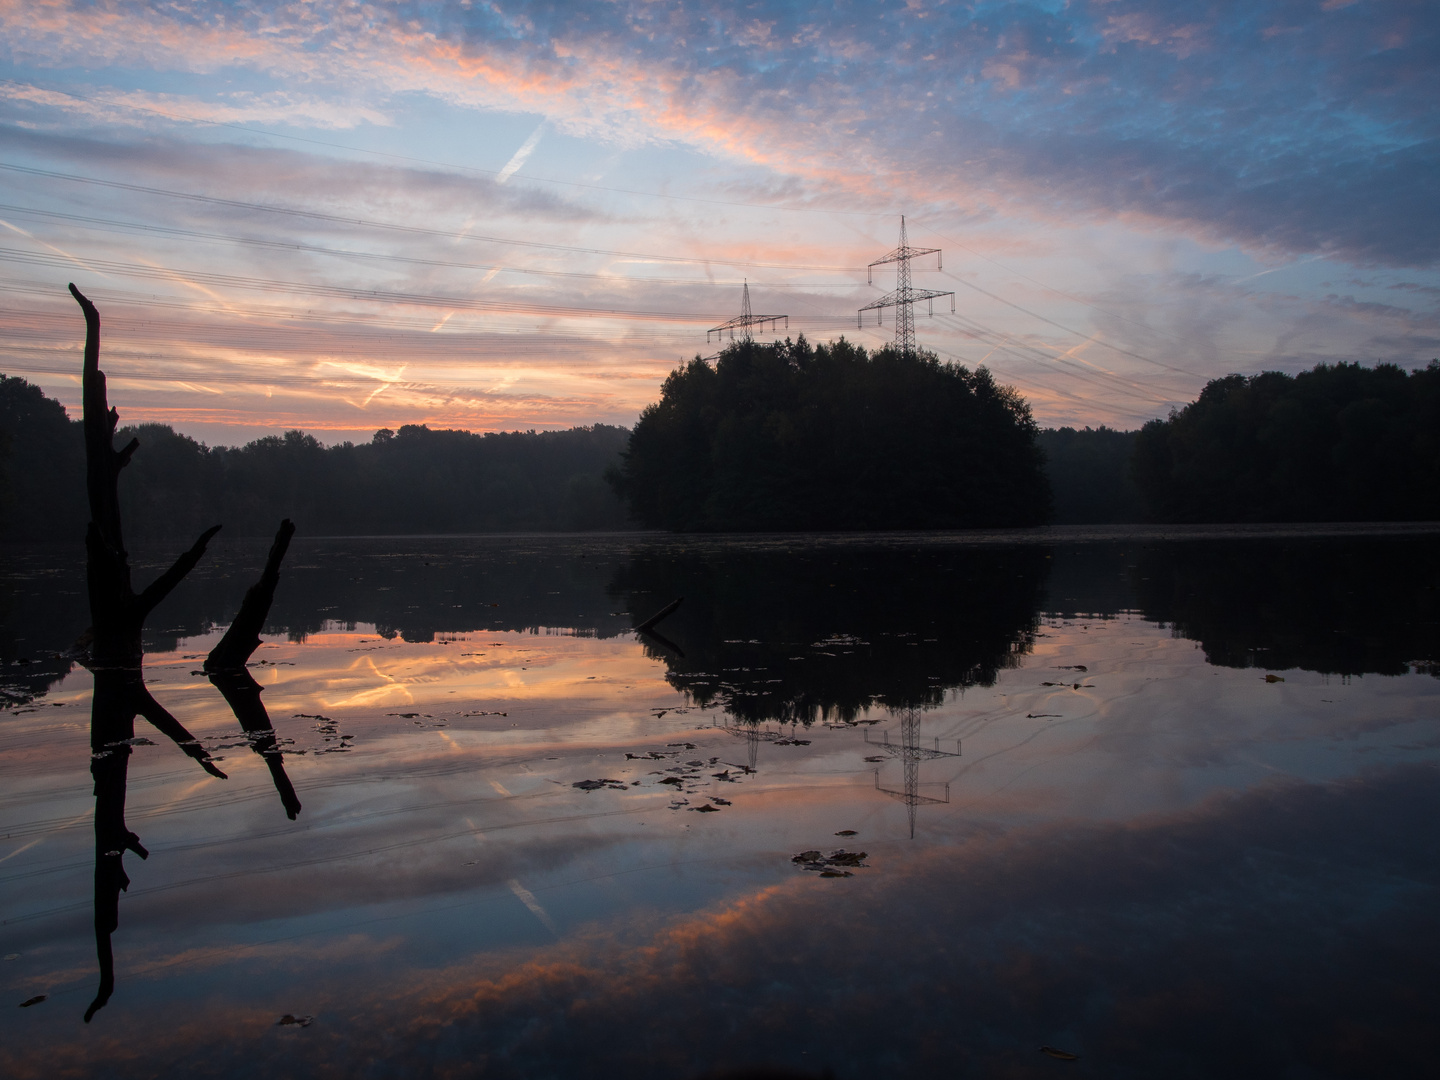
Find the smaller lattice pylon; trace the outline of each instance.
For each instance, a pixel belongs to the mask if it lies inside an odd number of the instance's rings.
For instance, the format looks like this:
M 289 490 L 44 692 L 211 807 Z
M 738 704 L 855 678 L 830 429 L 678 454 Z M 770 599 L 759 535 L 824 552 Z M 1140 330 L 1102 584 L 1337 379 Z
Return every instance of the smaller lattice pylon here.
M 752 314 L 747 280 L 742 291 L 742 310 L 741 315 L 707 331 L 707 345 L 710 341 L 712 333 L 722 339 L 728 334 L 730 340 L 734 340 L 738 329 L 742 341 L 753 340 L 751 329 L 756 327 L 763 333 L 768 331 L 773 332 L 782 321 L 788 331 L 788 315 L 765 316 Z

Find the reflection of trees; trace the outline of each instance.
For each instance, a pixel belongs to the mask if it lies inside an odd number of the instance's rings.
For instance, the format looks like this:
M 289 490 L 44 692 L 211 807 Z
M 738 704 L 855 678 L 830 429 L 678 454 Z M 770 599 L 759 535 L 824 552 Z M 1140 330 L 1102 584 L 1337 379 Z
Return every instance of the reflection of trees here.
M 1200 642 L 1209 663 L 1228 667 L 1301 668 L 1329 674 L 1404 674 L 1414 664 L 1432 667 L 1440 657 L 1440 561 L 1435 537 L 1343 538 L 1201 542 L 1146 545 L 1137 552 L 1131 573 L 1144 617 L 1173 626 L 1174 634 Z
M 647 612 L 682 594 L 685 604 L 663 624 L 664 633 L 685 650 L 683 655 L 642 639 L 649 654 L 666 662 L 668 680 L 702 706 L 719 704 L 737 721 L 812 723 L 819 718 L 849 721 L 874 704 L 899 709 L 940 704 L 949 688 L 992 684 L 998 672 L 1013 665 L 1032 648 L 1047 564 L 1045 551 L 1037 547 L 982 547 L 896 540 L 766 544 L 722 541 L 641 548 L 616 575 L 611 588 L 631 611 Z

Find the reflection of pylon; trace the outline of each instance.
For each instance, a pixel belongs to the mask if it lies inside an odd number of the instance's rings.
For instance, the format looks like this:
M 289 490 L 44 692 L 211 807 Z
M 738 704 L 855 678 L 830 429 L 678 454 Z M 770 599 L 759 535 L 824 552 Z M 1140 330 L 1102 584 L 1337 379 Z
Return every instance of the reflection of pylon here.
M 712 334 L 723 338 L 728 331 L 730 341 L 735 339 L 737 328 L 741 333 L 741 341 L 753 341 L 751 330 L 756 327 L 762 332 L 773 331 L 778 323 L 783 321 L 788 331 L 788 315 L 766 316 L 757 316 L 752 314 L 747 280 L 742 291 L 742 310 L 741 315 L 707 331 L 707 345 Z
M 857 311 L 857 325 L 863 326 L 863 312 L 870 310 L 877 310 L 877 326 L 881 317 L 880 312 L 887 307 L 896 307 L 895 349 L 906 355 L 913 354 L 916 348 L 912 303 L 921 300 L 929 300 L 929 312 L 933 316 L 933 298 L 948 296 L 952 299 L 952 315 L 955 311 L 955 293 L 912 288 L 910 261 L 914 258 L 931 254 L 937 254 L 937 269 L 943 269 L 940 249 L 922 249 L 909 246 L 904 218 L 902 215 L 899 246 L 881 258 L 869 264 L 871 275 L 874 267 L 893 262 L 897 264 L 897 288 Z
M 758 746 L 760 742 L 772 742 L 783 737 L 783 733 L 759 727 L 759 722 L 742 722 L 736 723 L 719 723 L 715 725 L 733 736 L 747 740 L 747 761 L 750 772 L 757 772 Z
M 904 784 L 903 790 L 885 788 L 880 786 L 880 769 L 875 771 L 875 790 L 900 798 L 906 805 L 911 839 L 915 835 L 916 807 L 921 803 L 949 803 L 949 784 L 945 781 L 943 798 L 920 794 L 919 761 L 947 757 L 959 757 L 961 748 L 960 741 L 956 740 L 956 752 L 941 750 L 937 737 L 933 749 L 919 745 L 920 711 L 911 707 L 901 712 L 901 740 L 899 744 L 890 743 L 888 730 L 883 733 L 883 741 L 877 743 L 870 741 L 868 728 L 864 736 L 865 742 L 902 761 Z

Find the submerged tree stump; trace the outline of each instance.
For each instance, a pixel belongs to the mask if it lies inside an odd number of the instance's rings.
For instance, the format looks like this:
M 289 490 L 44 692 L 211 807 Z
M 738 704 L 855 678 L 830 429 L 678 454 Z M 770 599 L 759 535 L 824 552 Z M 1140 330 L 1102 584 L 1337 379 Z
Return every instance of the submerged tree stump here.
M 211 527 L 164 573 L 137 595 L 132 586 L 128 554 L 124 546 L 118 495 L 118 477 L 140 444 L 134 439 L 118 452 L 113 444 L 119 416 L 108 404 L 105 375 L 99 368 L 100 315 L 93 304 L 71 283 L 70 290 L 84 312 L 86 331 L 83 374 L 83 417 L 90 519 L 86 537 L 88 594 L 92 623 L 89 667 L 94 677 L 91 730 L 91 770 L 95 786 L 95 930 L 101 978 L 99 990 L 84 1016 L 87 1023 L 113 994 L 114 976 L 111 936 L 118 925 L 118 896 L 130 883 L 122 863 L 125 850 L 146 858 L 148 853 L 124 822 L 128 763 L 135 739 L 134 718 L 141 715 L 213 776 L 225 778 L 201 744 L 149 692 L 144 683 L 142 632 L 146 617 L 196 565 L 219 526 Z
M 289 818 L 294 821 L 302 806 L 284 767 L 283 757 L 270 719 L 261 699 L 262 688 L 248 670 L 247 662 L 260 643 L 260 634 L 272 603 L 279 576 L 279 568 L 295 530 L 290 520 L 284 519 L 276 536 L 261 577 L 247 592 L 238 613 L 223 638 L 207 656 L 203 667 L 211 682 L 226 700 L 245 733 L 253 751 L 263 758 Z

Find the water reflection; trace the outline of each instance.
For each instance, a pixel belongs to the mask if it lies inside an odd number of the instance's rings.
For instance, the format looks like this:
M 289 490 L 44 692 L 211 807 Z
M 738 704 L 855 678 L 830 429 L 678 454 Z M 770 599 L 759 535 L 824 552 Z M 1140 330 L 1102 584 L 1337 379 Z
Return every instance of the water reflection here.
M 95 787 L 95 827 L 94 923 L 100 980 L 97 994 L 84 1014 L 87 1024 L 109 1001 L 116 987 L 112 938 L 119 925 L 119 894 L 129 888 L 130 880 L 122 864 L 127 850 L 146 860 L 150 856 L 137 834 L 127 827 L 125 817 L 129 760 L 137 741 L 133 722 L 138 712 L 169 737 L 214 776 L 225 779 L 204 746 L 159 705 L 145 685 L 140 664 L 107 667 L 92 662 L 95 683 L 91 730 L 91 769 Z M 252 749 L 265 760 L 289 818 L 294 820 L 302 807 L 286 771 L 273 727 L 260 697 L 262 689 L 245 666 L 260 642 L 259 631 L 265 625 L 279 576 L 279 568 L 295 529 L 287 519 L 280 528 L 261 578 L 248 592 L 229 629 L 206 659 L 205 672 L 234 712 Z
M 216 1074 L 358 1068 L 355 1055 L 394 1043 L 408 1062 L 425 1059 L 443 1026 L 458 1061 L 484 1052 L 500 1076 L 572 1071 L 666 1009 L 676 1022 L 633 1054 L 635 1075 L 685 1074 L 761 1061 L 816 1068 L 800 1047 L 839 1047 L 857 1070 L 940 1071 L 966 1059 L 988 1074 L 1028 1075 L 1040 1043 L 1079 1049 L 1100 1075 L 1148 1075 L 1141 1066 L 1109 1068 L 1127 1046 L 1179 1046 L 1147 1064 L 1208 1060 L 1209 1043 L 1187 1027 L 1185 1001 L 1204 1000 L 1211 1026 L 1246 1025 L 1241 992 L 1266 970 L 1305 972 L 1312 1015 L 1384 1026 L 1344 979 L 1384 980 L 1365 947 L 1394 945 L 1386 904 L 1406 916 L 1410 945 L 1433 956 L 1433 788 L 1439 682 L 1407 673 L 1435 662 L 1435 539 L 1114 541 L 990 546 L 936 538 L 754 541 L 626 537 L 358 543 L 230 544 L 174 591 L 161 629 L 188 651 L 146 656 L 148 688 L 207 750 L 236 747 L 222 786 L 107 720 L 111 672 L 96 669 L 94 910 L 101 1004 L 114 991 L 123 852 L 152 856 L 125 899 L 120 985 L 98 1026 L 146 1072 L 192 1051 Z M 90 703 L 91 676 L 78 669 L 51 691 L 38 679 L 0 724 L 1 895 L 7 911 L 4 978 L 18 1001 L 75 982 L 80 1005 L 93 990 L 89 928 L 68 928 L 64 906 L 85 895 L 92 852 L 67 850 L 67 823 L 88 807 L 78 709 Z M 52 1004 L 3 1016 L 27 1062 L 61 1051 L 79 1072 L 126 1072 L 67 1034 Z M 849 838 L 870 855 L 849 881 L 800 874 L 790 859 Z M 925 1046 L 897 1057 L 877 1044 L 873 1007 L 898 996 L 887 1018 Z M 746 1049 L 705 1041 L 716 1008 L 760 1033 Z M 643 639 L 630 628 L 681 595 L 685 602 Z M 1295 1042 L 1251 1028 L 1268 1063 Z M 1323 935 L 1335 926 L 1360 927 L 1352 956 Z M 28 627 L 0 631 L 45 664 Z M 317 1016 L 305 1033 L 273 1027 L 283 1014 Z M 1130 993 L 1151 1002 L 1144 1012 L 1099 1005 Z M 962 989 L 969 1028 L 946 1035 Z M 1174 955 L 1185 955 L 1185 994 L 1175 999 Z M 50 640 L 70 643 L 83 628 L 56 623 Z M 1306 669 L 1387 677 L 1329 680 Z M 1265 1006 L 1284 1005 L 1276 975 Z
M 900 711 L 900 735 L 897 743 L 890 742 L 888 729 L 884 731 L 880 742 L 872 745 L 882 754 L 901 761 L 903 786 L 900 790 L 881 786 L 881 769 L 875 769 L 875 790 L 900 799 L 906 805 L 910 839 L 914 839 L 917 807 L 923 803 L 950 803 L 950 784 L 943 781 L 943 796 L 923 794 L 919 777 L 921 761 L 961 756 L 960 739 L 955 740 L 955 750 L 941 749 L 939 736 L 935 737 L 933 747 L 922 745 L 920 737 L 921 710 L 907 708 Z M 867 744 L 872 743 L 868 729 L 865 734 Z
M 1238 541 L 1224 544 L 1183 543 L 1140 548 L 1131 571 L 1139 607 L 1148 619 L 1170 624 L 1177 635 L 1200 642 L 1210 663 L 1237 668 L 1299 669 L 1346 676 L 1404 674 L 1417 664 L 1431 666 L 1440 653 L 1440 567 L 1432 541 L 1416 538 L 1377 542 L 1367 539 L 1329 538 L 1295 542 Z
M 670 641 L 646 645 L 648 654 L 665 663 L 669 681 L 700 707 L 721 707 L 734 721 L 757 725 L 769 722 L 812 724 L 820 720 L 851 722 L 872 706 L 907 709 L 940 704 L 951 689 L 992 684 L 998 672 L 1014 666 L 1033 646 L 1048 561 L 1044 548 L 816 547 L 798 550 L 696 545 L 692 550 L 640 550 L 620 568 L 609 588 L 630 611 L 649 610 L 678 595 L 685 601 L 662 625 Z

